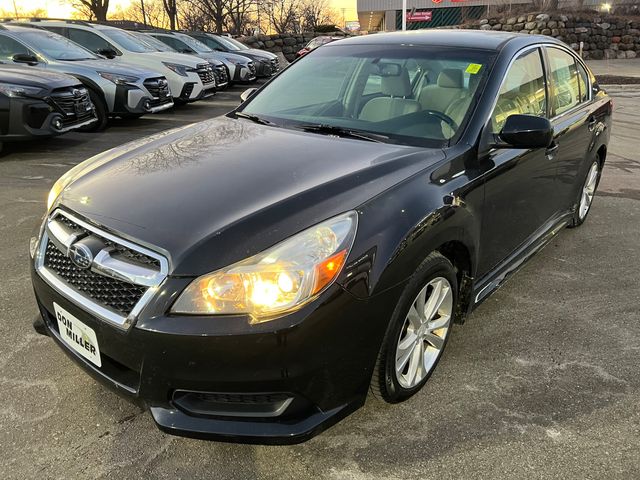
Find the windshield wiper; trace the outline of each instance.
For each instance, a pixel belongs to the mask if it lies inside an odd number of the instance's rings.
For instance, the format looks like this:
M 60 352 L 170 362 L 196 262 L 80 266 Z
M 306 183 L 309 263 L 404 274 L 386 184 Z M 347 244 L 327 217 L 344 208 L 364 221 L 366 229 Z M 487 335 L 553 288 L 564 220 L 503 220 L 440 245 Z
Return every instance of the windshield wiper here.
M 304 131 L 315 132 L 322 134 L 335 135 L 341 137 L 352 138 L 381 143 L 389 140 L 388 136 L 360 130 L 324 124 L 305 124 L 294 127 Z
M 259 124 L 273 126 L 277 126 L 275 123 L 252 114 L 248 114 L 243 112 L 234 112 L 235 116 L 238 117 L 247 119 Z

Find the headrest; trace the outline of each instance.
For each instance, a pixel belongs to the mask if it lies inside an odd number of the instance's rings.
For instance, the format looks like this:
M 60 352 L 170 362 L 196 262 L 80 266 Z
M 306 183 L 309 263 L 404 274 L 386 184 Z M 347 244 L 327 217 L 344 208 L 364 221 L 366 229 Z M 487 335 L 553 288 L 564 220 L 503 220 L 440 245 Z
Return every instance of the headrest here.
M 403 68 L 398 76 L 383 76 L 381 80 L 381 92 L 385 95 L 396 97 L 406 97 L 412 95 L 412 90 L 407 69 Z
M 438 87 L 449 88 L 457 88 L 459 89 L 464 87 L 463 73 L 462 70 L 456 69 L 444 69 L 439 75 L 437 81 Z

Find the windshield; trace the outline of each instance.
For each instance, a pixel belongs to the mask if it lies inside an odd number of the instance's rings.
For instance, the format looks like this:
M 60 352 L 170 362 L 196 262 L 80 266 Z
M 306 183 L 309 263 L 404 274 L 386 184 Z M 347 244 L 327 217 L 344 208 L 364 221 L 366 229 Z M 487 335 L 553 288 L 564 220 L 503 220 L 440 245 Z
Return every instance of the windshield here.
M 340 46 L 338 42 L 318 49 L 294 63 L 240 108 L 244 113 L 286 128 L 324 127 L 321 131 L 326 133 L 332 127 L 386 136 L 388 142 L 424 146 L 442 146 L 448 144 L 464 126 L 493 60 L 494 52 L 471 49 L 420 46 L 352 45 Z
M 250 48 L 240 42 L 232 38 L 223 36 L 218 36 L 217 39 L 231 50 L 239 51 L 240 50 L 246 50 Z
M 55 60 L 74 61 L 99 58 L 93 54 L 93 53 L 77 44 L 55 33 L 37 30 L 20 33 L 20 38 L 22 39 L 44 55 Z
M 150 35 L 142 33 L 134 32 L 132 33 L 142 42 L 153 48 L 153 49 L 157 51 L 170 52 L 175 52 L 176 50 L 171 47 L 163 42 Z
M 143 42 L 131 33 L 122 30 L 109 28 L 100 31 L 115 42 L 123 49 L 135 53 L 139 53 L 156 52 L 155 48 Z
M 181 41 L 185 43 L 189 47 L 194 50 L 198 53 L 209 53 L 214 51 L 203 43 L 187 35 L 183 34 L 176 34 L 175 36 Z

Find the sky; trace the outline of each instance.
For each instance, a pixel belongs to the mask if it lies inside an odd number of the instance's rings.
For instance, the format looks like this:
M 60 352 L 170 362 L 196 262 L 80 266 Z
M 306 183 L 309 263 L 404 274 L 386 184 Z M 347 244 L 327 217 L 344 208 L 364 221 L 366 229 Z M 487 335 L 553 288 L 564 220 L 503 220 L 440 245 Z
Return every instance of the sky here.
M 16 5 L 19 9 L 28 11 L 40 8 L 46 9 L 49 17 L 58 18 L 69 18 L 72 10 L 68 2 L 61 0 L 15 0 Z M 330 0 L 331 5 L 341 17 L 341 9 L 345 7 L 345 14 L 346 20 L 350 20 L 357 19 L 356 4 L 356 0 Z M 125 8 L 132 0 L 110 0 L 110 11 L 115 11 L 118 6 Z M 14 9 L 13 0 L 0 0 L 0 10 L 11 11 Z

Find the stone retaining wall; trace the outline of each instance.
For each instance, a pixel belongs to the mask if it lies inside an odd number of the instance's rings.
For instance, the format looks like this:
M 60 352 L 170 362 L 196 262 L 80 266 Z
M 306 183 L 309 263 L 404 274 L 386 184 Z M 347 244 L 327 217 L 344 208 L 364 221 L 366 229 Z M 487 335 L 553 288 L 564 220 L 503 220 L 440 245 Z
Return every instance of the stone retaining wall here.
M 559 13 L 555 14 L 531 13 L 526 15 L 503 17 L 486 18 L 473 23 L 462 26 L 462 28 L 472 28 L 484 30 L 511 31 L 524 33 L 548 35 L 563 41 L 571 46 L 574 50 L 579 51 L 580 42 L 583 42 L 583 59 L 614 59 L 635 58 L 640 52 L 640 21 L 611 16 L 594 17 L 595 15 Z
M 258 35 L 238 38 L 238 40 L 252 48 L 256 48 L 272 52 L 277 54 L 281 52 L 288 61 L 295 60 L 295 53 L 304 47 L 314 37 L 323 35 L 340 36 L 345 35 L 340 33 L 312 33 L 290 34 L 286 34 Z

